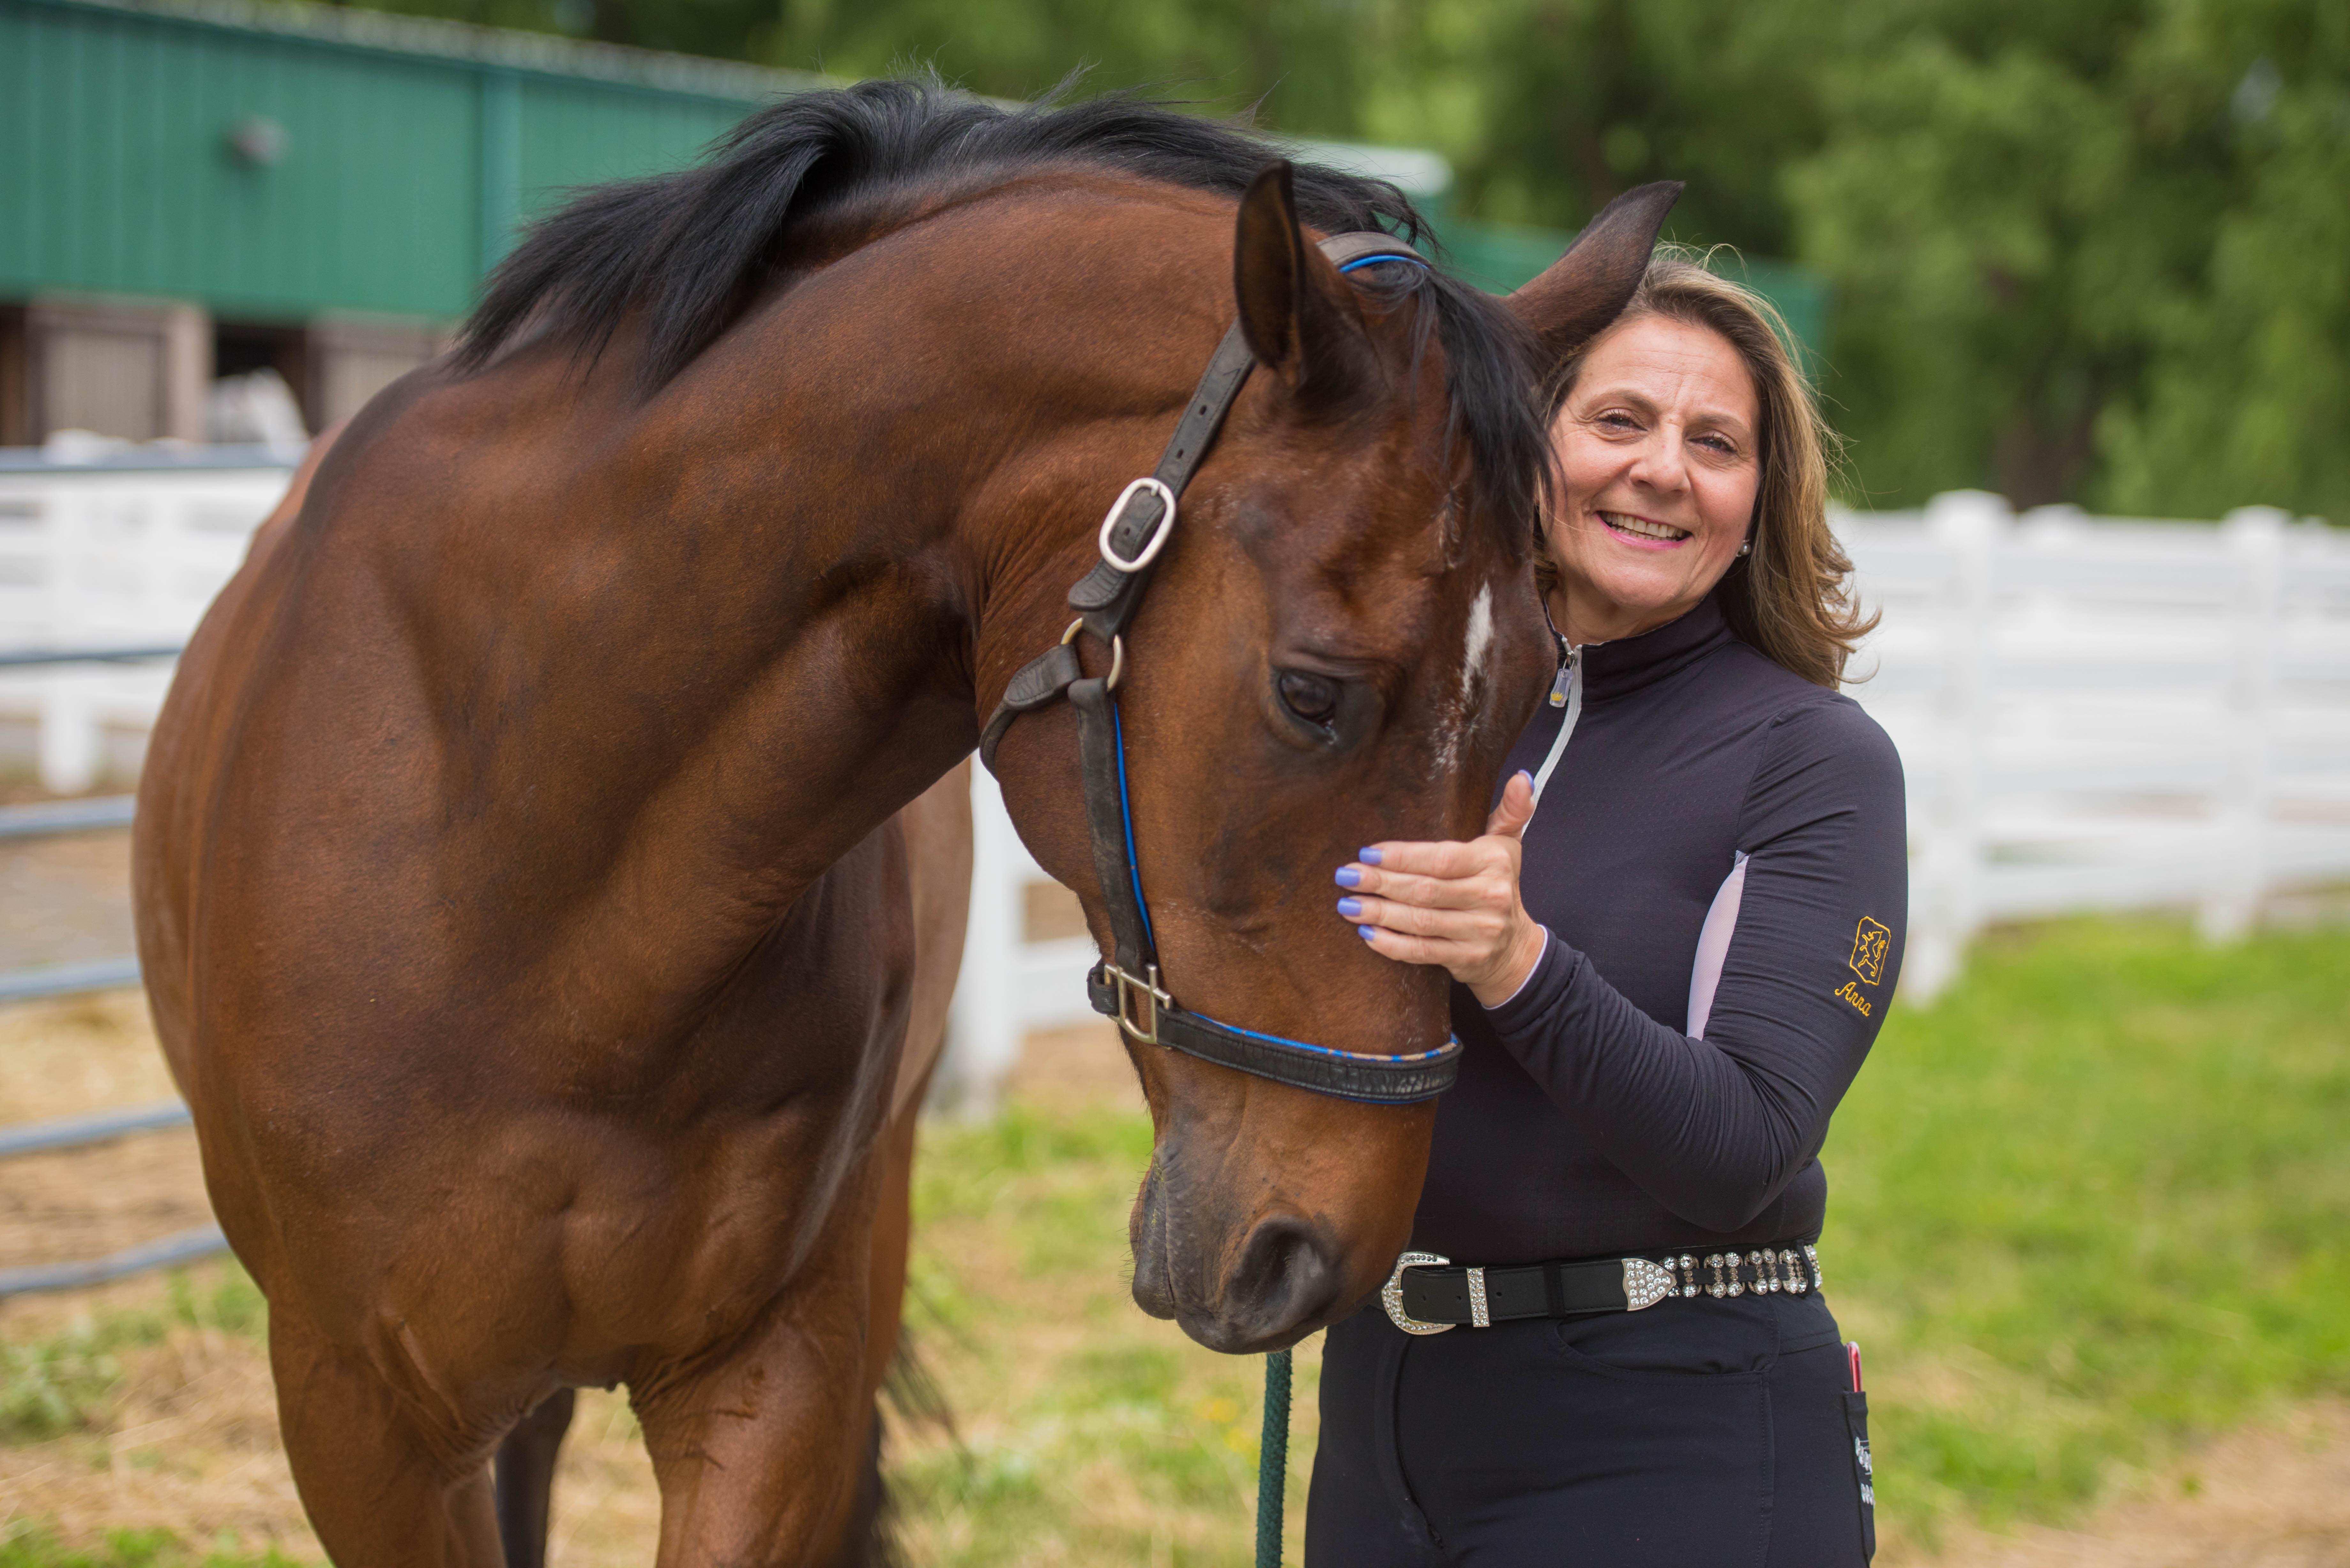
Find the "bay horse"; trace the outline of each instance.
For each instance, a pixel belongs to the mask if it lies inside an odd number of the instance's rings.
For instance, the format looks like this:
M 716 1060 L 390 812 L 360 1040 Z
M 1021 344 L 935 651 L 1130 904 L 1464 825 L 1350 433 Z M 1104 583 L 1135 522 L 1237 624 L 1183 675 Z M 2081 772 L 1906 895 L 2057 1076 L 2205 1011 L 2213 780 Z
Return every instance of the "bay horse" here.
M 1131 99 L 1011 111 L 902 82 L 787 99 L 754 114 L 692 171 L 592 190 L 536 226 L 494 277 L 461 350 L 396 382 L 358 415 L 209 614 L 183 658 L 142 779 L 135 846 L 140 945 L 161 1039 L 194 1116 L 218 1219 L 269 1302 L 269 1347 L 292 1473 L 323 1546 L 344 1567 L 538 1562 L 552 1459 L 574 1386 L 628 1385 L 662 1496 L 660 1563 L 852 1563 L 874 1550 L 878 1386 L 897 1335 L 913 1116 L 941 1029 L 969 874 L 964 763 L 1013 672 L 1063 636 L 1063 591 L 1095 560 L 1103 504 L 1150 463 L 1234 313 L 1256 366 L 1191 489 L 1151 596 L 1117 649 L 1075 645 L 1093 676 L 1117 658 L 1134 852 L 1168 981 L 1205 1013 L 1351 1052 L 1413 1053 L 1446 1038 L 1442 976 L 1380 961 L 1326 914 L 1328 872 L 1368 839 L 1468 834 L 1550 669 L 1528 561 L 1545 452 L 1537 389 L 1558 359 L 1617 314 L 1646 264 L 1669 192 L 1624 197 L 1556 266 L 1505 305 L 1404 261 L 1339 274 L 1310 235 L 1419 225 L 1392 187 L 1284 163 L 1242 133 Z M 1285 1346 L 1365 1300 L 1403 1245 L 1424 1170 L 1433 1105 L 1364 1105 L 1137 1044 L 1157 1142 L 1134 1215 L 1136 1301 L 1226 1352 Z M 1109 942 L 1066 707 L 1013 725 L 993 759 L 1023 838 Z

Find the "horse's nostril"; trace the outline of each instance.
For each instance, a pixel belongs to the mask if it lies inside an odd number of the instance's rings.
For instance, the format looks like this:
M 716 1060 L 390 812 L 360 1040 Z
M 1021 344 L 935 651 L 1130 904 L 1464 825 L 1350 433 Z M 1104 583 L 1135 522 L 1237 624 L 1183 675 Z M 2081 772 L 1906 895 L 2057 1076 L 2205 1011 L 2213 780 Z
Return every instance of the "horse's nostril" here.
M 1279 1335 L 1296 1324 L 1317 1318 L 1328 1310 L 1341 1285 L 1341 1276 L 1312 1226 L 1295 1220 L 1282 1219 L 1264 1221 L 1252 1234 L 1230 1282 L 1227 1299 L 1233 1313 L 1253 1321 L 1261 1335 Z

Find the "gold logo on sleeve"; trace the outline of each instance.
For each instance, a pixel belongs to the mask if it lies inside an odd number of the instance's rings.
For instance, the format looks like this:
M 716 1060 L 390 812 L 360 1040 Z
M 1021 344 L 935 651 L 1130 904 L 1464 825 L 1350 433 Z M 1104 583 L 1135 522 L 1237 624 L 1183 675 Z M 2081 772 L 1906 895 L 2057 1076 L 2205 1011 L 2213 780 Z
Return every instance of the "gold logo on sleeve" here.
M 1888 952 L 1890 933 L 1887 927 L 1873 919 L 1863 917 L 1858 923 L 1849 965 L 1865 984 L 1875 986 L 1880 982 Z

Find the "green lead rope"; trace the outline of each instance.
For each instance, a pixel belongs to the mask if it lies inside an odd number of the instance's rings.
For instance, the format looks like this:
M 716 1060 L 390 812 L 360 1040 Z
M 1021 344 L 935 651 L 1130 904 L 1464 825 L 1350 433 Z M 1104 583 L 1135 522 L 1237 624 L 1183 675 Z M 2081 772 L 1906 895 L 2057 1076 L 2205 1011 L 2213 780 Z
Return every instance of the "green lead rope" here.
M 1281 1568 L 1292 1372 L 1291 1352 L 1284 1350 L 1269 1354 L 1266 1358 L 1256 1539 L 1256 1568 Z

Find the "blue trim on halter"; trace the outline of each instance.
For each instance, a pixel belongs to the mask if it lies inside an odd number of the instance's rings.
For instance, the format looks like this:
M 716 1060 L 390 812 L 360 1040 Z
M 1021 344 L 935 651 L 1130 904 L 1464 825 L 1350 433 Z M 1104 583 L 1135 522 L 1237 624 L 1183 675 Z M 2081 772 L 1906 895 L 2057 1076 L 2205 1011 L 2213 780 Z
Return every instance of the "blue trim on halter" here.
M 1403 253 L 1381 253 L 1357 257 L 1341 265 L 1338 269 L 1343 275 L 1365 266 L 1389 262 L 1403 262 L 1427 268 L 1425 260 L 1416 255 Z
M 1194 1016 L 1236 1034 L 1290 1048 L 1303 1050 L 1342 1059 L 1380 1062 L 1419 1062 L 1440 1058 L 1459 1044 L 1457 1035 L 1448 1035 L 1447 1044 L 1431 1051 L 1401 1054 L 1355 1053 L 1261 1033 L 1195 1013 Z
M 1446 1045 L 1431 1051 L 1399 1054 L 1388 1054 L 1350 1052 L 1259 1032 L 1224 1023 L 1196 1012 L 1192 1015 L 1230 1033 L 1284 1047 L 1309 1052 L 1337 1059 L 1372 1062 L 1406 1063 L 1436 1060 L 1461 1047 L 1457 1035 L 1449 1034 Z M 1121 815 L 1137 908 L 1141 915 L 1147 940 L 1155 944 L 1148 906 L 1141 890 L 1128 794 L 1121 715 L 1112 702 L 1113 722 L 1118 750 Z
M 1155 950 L 1155 934 L 1139 881 L 1139 861 L 1132 826 L 1122 728 L 1122 717 L 1113 701 L 1112 710 L 1118 753 L 1121 815 L 1124 826 L 1127 851 L 1136 905 L 1144 925 L 1146 940 Z

